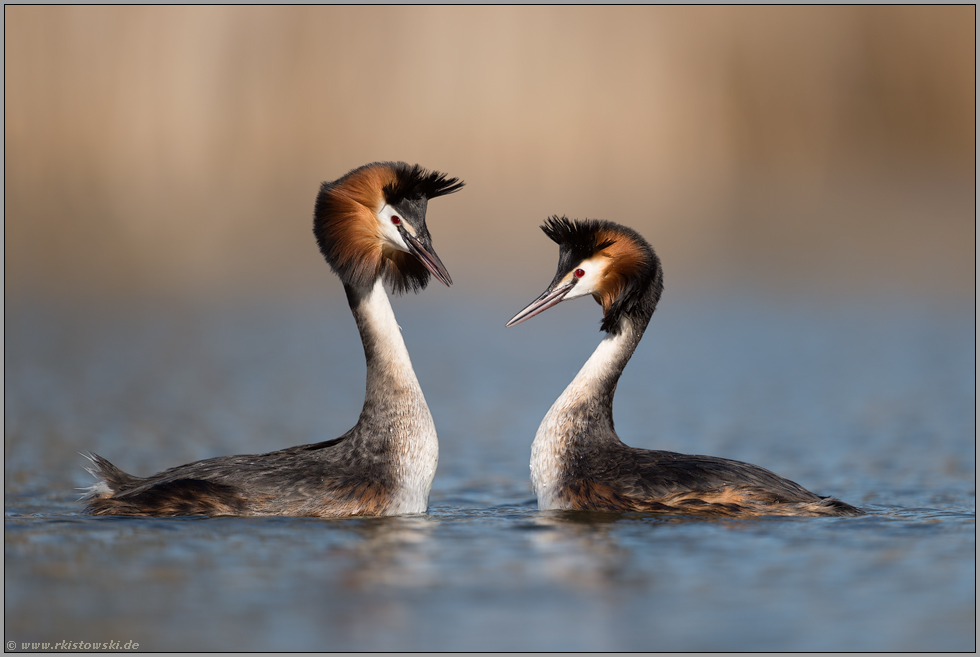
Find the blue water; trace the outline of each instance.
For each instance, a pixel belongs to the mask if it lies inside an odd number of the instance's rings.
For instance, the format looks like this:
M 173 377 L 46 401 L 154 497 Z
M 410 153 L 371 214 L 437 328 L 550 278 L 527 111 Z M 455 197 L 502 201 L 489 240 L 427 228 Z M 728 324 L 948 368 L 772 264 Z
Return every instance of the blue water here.
M 528 476 L 529 446 L 541 417 L 600 340 L 598 307 L 585 301 L 565 304 L 511 330 L 502 324 L 530 298 L 479 305 L 436 297 L 436 289 L 394 305 L 440 435 L 440 461 L 427 516 L 379 519 L 235 518 L 135 519 L 80 516 L 76 489 L 92 483 L 77 452 L 94 450 L 133 474 L 144 475 L 193 460 L 236 453 L 255 453 L 339 436 L 355 423 L 363 399 L 364 367 L 356 330 L 344 304 L 328 297 L 222 306 L 162 304 L 7 304 L 5 327 L 5 640 L 22 652 L 27 642 L 137 642 L 141 650 L 886 650 L 975 651 L 975 321 L 972 309 L 883 302 L 871 307 L 834 303 L 665 299 L 619 385 L 615 406 L 616 430 L 629 445 L 735 458 L 764 466 L 820 494 L 836 496 L 869 512 L 858 518 L 711 520 L 537 511 Z

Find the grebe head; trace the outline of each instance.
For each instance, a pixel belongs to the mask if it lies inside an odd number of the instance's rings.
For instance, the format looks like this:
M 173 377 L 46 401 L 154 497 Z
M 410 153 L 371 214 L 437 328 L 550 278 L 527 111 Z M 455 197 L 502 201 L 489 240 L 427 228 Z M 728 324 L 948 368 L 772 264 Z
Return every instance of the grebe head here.
M 426 288 L 430 273 L 448 286 L 452 283 L 449 273 L 434 251 L 426 222 L 427 200 L 458 191 L 465 183 L 440 172 L 429 172 L 420 166 L 397 162 L 377 162 L 355 169 L 335 181 L 322 183 L 315 207 L 314 230 L 321 252 L 333 270 L 346 284 L 358 287 L 368 287 L 380 276 L 398 293 Z
M 505 324 L 509 327 L 520 323 L 567 299 L 591 295 L 603 308 L 602 331 L 617 332 L 622 319 L 641 310 L 653 311 L 662 291 L 662 271 L 659 259 L 645 239 L 632 229 L 609 221 L 597 220 L 570 220 L 565 217 L 552 216 L 541 227 L 546 235 L 559 245 L 559 261 L 556 275 L 546 291 Z M 652 288 L 653 295 L 646 294 Z

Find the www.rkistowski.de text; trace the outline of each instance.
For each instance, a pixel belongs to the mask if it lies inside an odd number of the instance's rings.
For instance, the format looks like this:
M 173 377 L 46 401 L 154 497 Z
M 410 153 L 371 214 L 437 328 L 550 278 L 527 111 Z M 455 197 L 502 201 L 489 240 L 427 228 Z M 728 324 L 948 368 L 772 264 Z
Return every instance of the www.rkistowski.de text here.
M 5 646 L 7 651 L 24 650 L 135 650 L 139 649 L 139 643 L 131 640 L 126 642 L 118 641 L 97 642 L 87 641 L 62 641 L 54 643 L 48 642 L 19 642 L 8 640 Z

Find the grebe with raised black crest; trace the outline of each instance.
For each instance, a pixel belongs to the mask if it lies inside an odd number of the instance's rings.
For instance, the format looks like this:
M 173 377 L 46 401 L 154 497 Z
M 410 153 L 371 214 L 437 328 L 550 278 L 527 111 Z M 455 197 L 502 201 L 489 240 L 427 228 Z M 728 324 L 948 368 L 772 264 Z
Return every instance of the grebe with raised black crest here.
M 612 405 L 617 383 L 651 319 L 664 287 L 661 262 L 648 242 L 633 229 L 608 221 L 594 220 L 575 221 L 555 216 L 546 220 L 541 230 L 560 246 L 558 270 L 547 290 L 507 323 L 512 327 L 567 299 L 591 295 L 603 308 L 601 328 L 607 335 L 547 413 L 536 434 L 531 449 L 531 477 L 539 508 L 738 517 L 769 515 L 804 516 L 847 516 L 864 514 L 861 510 L 834 498 L 817 496 L 796 483 L 757 466 L 723 458 L 636 448 L 623 444 L 613 428 Z
M 355 427 L 337 439 L 256 455 L 241 455 L 213 458 L 175 467 L 145 478 L 129 475 L 95 454 L 88 457 L 95 466 L 87 469 L 100 480 L 85 494 L 87 512 L 96 515 L 152 516 L 219 515 L 258 516 L 380 516 L 425 513 L 438 459 L 438 442 L 435 427 L 383 285 L 387 282 L 395 293 L 425 289 L 431 274 L 447 286 L 453 281 L 434 250 L 426 222 L 427 201 L 460 190 L 465 183 L 448 175 L 401 162 L 376 162 L 353 170 L 335 181 L 322 183 L 315 205 L 314 232 L 321 252 L 335 274 L 341 279 L 362 340 L 367 366 L 365 403 Z

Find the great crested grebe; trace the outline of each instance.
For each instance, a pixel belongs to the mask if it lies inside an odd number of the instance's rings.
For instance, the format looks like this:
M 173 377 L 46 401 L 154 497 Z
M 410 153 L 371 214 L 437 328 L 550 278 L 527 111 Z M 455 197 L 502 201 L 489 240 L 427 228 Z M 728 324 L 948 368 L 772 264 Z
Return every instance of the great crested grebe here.
M 531 451 L 531 477 L 539 508 L 622 512 L 626 511 L 711 516 L 756 516 L 763 515 L 820 516 L 860 515 L 864 512 L 834 498 L 817 496 L 793 482 L 758 466 L 721 458 L 635 448 L 623 444 L 613 428 L 612 405 L 617 383 L 651 319 L 664 287 L 660 260 L 645 239 L 628 227 L 601 220 L 572 221 L 552 216 L 541 228 L 560 248 L 557 273 L 547 290 L 506 324 L 512 327 L 567 299 L 591 295 L 603 308 L 602 330 L 608 333 L 590 358 L 546 414 L 534 438 Z
M 450 275 L 434 251 L 426 224 L 427 201 L 462 189 L 463 181 L 397 161 L 367 164 L 321 186 L 314 210 L 314 231 L 321 253 L 342 282 L 363 343 L 367 367 L 366 398 L 357 424 L 341 438 L 262 454 L 218 457 L 176 467 L 146 478 L 130 476 L 95 454 L 89 456 L 95 467 L 87 470 L 100 480 L 88 490 L 86 511 L 95 515 L 157 516 L 209 515 L 374 516 L 425 513 L 438 459 L 438 440 L 433 422 L 383 285 L 388 282 L 395 293 L 425 288 L 431 274 L 449 287 Z

